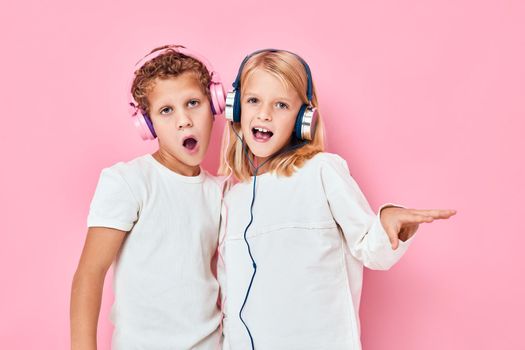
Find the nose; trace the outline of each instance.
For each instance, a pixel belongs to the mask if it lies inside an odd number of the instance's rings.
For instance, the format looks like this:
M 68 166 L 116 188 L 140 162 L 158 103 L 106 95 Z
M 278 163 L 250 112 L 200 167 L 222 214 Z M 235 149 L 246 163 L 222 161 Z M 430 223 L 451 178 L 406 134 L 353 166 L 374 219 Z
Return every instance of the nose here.
M 271 107 L 269 106 L 262 106 L 258 112 L 257 115 L 257 119 L 264 121 L 270 121 L 272 120 L 271 113 Z
M 177 128 L 180 130 L 191 127 L 193 126 L 191 118 L 185 113 L 187 112 L 182 111 L 179 116 L 177 120 Z

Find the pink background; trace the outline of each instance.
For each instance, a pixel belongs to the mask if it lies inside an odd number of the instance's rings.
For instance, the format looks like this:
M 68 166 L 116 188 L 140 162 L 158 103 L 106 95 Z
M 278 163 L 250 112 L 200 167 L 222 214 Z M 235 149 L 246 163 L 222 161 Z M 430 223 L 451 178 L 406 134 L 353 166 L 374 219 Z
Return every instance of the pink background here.
M 70 285 L 85 237 L 88 208 L 101 168 L 154 150 L 154 144 L 140 141 L 127 116 L 125 92 L 134 62 L 153 47 L 166 43 L 182 43 L 208 56 L 229 87 L 242 58 L 253 50 L 266 47 L 285 48 L 299 53 L 310 63 L 320 96 L 321 109 L 328 125 L 329 151 L 343 155 L 374 209 L 387 200 L 419 208 L 457 208 L 455 219 L 422 227 L 414 244 L 402 261 L 388 272 L 366 271 L 361 313 L 363 342 L 365 350 L 476 349 L 524 349 L 525 267 L 522 249 L 525 245 L 524 205 L 525 55 L 525 3 L 521 1 L 322 1 L 309 4 L 305 1 L 215 1 L 203 9 L 200 2 L 150 1 L 77 2 L 47 1 L 3 2 L 0 9 L 2 138 L 0 279 L 0 349 L 67 349 L 69 345 L 69 305 Z M 99 330 L 100 349 L 109 349 L 111 330 L 108 314 L 112 296 L 107 282 Z M 218 163 L 218 138 L 224 123 L 220 120 L 215 125 L 214 138 L 205 166 L 214 172 Z

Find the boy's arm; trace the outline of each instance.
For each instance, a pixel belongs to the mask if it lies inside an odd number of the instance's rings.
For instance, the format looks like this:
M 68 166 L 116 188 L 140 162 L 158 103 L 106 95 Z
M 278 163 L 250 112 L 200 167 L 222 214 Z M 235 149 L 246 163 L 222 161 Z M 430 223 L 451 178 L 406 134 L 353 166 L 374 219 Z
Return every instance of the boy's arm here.
M 126 234 L 125 231 L 103 227 L 90 227 L 88 231 L 82 254 L 75 274 L 73 280 L 71 294 L 70 315 L 71 337 L 71 350 L 92 350 L 97 349 L 97 326 L 105 277 L 108 270 L 115 258 L 122 244 Z

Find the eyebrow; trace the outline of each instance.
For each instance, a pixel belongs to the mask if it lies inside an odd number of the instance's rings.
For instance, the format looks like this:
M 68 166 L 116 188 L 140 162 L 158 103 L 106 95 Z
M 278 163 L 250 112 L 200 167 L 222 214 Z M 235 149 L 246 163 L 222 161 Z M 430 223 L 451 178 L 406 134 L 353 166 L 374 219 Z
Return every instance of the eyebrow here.
M 163 102 L 155 104 L 154 106 L 153 103 L 150 107 L 152 108 L 150 109 L 160 109 L 168 106 L 172 107 L 174 105 L 170 102 L 164 101 Z
M 258 97 L 258 94 L 252 92 L 246 91 L 248 92 L 244 92 L 243 95 L 248 96 L 253 96 Z M 291 100 L 283 97 L 279 97 L 273 100 L 275 100 L 284 101 L 290 103 L 291 103 Z
M 173 103 L 169 98 L 165 100 L 159 100 L 162 102 L 157 102 L 157 104 L 156 105 L 152 104 L 149 106 L 152 108 L 154 107 L 159 108 L 167 106 L 173 106 L 177 103 Z M 184 96 L 184 101 L 197 100 L 201 101 L 208 97 L 202 93 L 199 97 L 197 94 L 189 94 L 186 96 Z

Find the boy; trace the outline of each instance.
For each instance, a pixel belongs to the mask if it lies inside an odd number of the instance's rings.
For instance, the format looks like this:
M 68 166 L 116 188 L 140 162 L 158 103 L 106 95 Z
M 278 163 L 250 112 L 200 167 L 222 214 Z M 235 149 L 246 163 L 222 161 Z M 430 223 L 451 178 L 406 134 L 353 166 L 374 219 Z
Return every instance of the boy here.
M 221 190 L 216 180 L 199 167 L 208 147 L 213 121 L 213 114 L 220 114 L 224 106 L 222 85 L 209 65 L 198 56 L 179 46 L 165 46 L 152 51 L 138 68 L 131 88 L 133 113 L 146 138 L 158 138 L 158 150 L 152 155 L 147 154 L 126 163 L 118 163 L 102 171 L 90 208 L 86 241 L 72 285 L 71 314 L 71 335 L 72 349 L 96 349 L 97 323 L 105 274 L 116 258 L 114 282 L 115 300 L 111 315 L 115 328 L 113 336 L 113 349 L 215 349 L 220 340 L 219 328 L 221 313 L 217 306 L 218 284 L 212 272 L 211 261 L 216 249 L 220 214 Z

